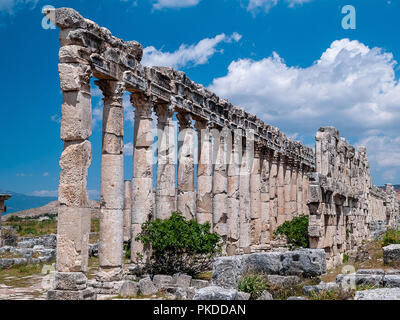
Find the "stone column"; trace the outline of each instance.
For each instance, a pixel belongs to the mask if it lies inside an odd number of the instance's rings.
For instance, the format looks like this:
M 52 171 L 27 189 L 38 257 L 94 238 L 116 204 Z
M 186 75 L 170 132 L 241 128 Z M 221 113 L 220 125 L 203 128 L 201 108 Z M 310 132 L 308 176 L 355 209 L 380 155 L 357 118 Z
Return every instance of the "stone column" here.
M 175 166 L 175 131 L 173 119 L 174 109 L 171 104 L 158 104 L 156 107 L 156 113 L 158 117 L 157 134 L 158 143 L 157 160 L 157 171 L 156 194 L 156 218 L 165 219 L 169 218 L 176 209 Z
M 177 117 L 179 121 L 180 129 L 178 143 L 179 143 L 178 164 L 178 173 L 177 182 L 178 186 L 177 205 L 177 210 L 181 212 L 186 219 L 195 219 L 196 215 L 196 196 L 194 186 L 194 129 L 191 114 L 189 113 L 178 113 Z
M 270 161 L 268 153 L 264 153 L 262 157 L 261 168 L 261 187 L 260 191 L 261 209 L 261 237 L 260 239 L 261 249 L 267 249 L 270 242 L 270 185 L 271 181 L 270 174 Z
M 240 202 L 239 197 L 240 175 L 240 166 L 242 151 L 242 136 L 236 130 L 233 136 L 233 141 L 230 158 L 228 165 L 228 182 L 227 191 L 228 231 L 228 240 L 227 255 L 234 255 L 237 253 L 239 237 L 240 223 Z
M 142 224 L 152 219 L 154 215 L 153 170 L 153 120 L 152 116 L 153 108 L 152 98 L 140 93 L 132 93 L 131 100 L 135 108 L 134 136 L 133 145 L 133 168 L 132 191 L 132 226 L 131 230 L 132 234 L 131 249 L 131 261 L 138 264 L 147 261 L 149 253 L 149 248 L 145 248 L 141 242 L 136 240 L 137 235 L 142 231 Z
M 291 159 L 287 159 L 285 167 L 284 186 L 284 196 L 285 200 L 284 209 L 284 217 L 281 218 L 281 224 L 285 221 L 290 219 L 292 206 L 292 201 L 291 203 L 292 195 L 291 196 L 292 188 L 292 180 L 293 162 Z
M 95 299 L 96 297 L 92 290 L 87 288 L 87 281 L 86 274 L 88 263 L 88 248 L 91 218 L 91 212 L 87 188 L 87 175 L 92 157 L 92 151 L 91 144 L 88 140 L 92 133 L 92 115 L 90 85 L 91 70 L 90 66 L 80 61 L 77 49 L 86 50 L 84 47 L 70 46 L 63 46 L 60 50 L 60 63 L 58 67 L 59 71 L 61 88 L 63 96 L 61 130 L 61 138 L 64 142 L 64 146 L 59 163 L 61 168 L 58 193 L 58 198 L 60 205 L 58 213 L 56 270 L 54 288 L 48 292 L 48 300 L 60 300 Z
M 212 225 L 212 150 L 212 146 L 210 128 L 210 124 L 204 121 L 196 120 L 196 128 L 198 135 L 198 156 L 199 158 L 197 172 L 197 221 L 200 223 L 204 223 L 208 221 Z
M 125 180 L 124 183 L 124 211 L 123 209 L 124 215 L 124 242 L 127 242 L 131 240 L 131 235 L 132 213 L 132 189 L 131 180 Z
M 213 141 L 213 153 L 214 157 L 213 176 L 213 230 L 221 236 L 224 243 L 226 243 L 227 231 L 227 191 L 228 187 L 227 172 L 227 145 L 228 131 L 227 127 L 220 130 L 216 129 L 212 129 Z
M 260 243 L 261 229 L 261 149 L 256 146 L 254 153 L 254 158 L 252 162 L 252 166 L 250 176 L 250 201 L 251 223 L 251 244 L 253 248 L 258 248 Z
M 309 185 L 309 179 L 307 175 L 308 171 L 308 170 L 304 165 L 303 168 L 302 173 L 303 171 L 302 180 L 302 203 L 303 209 L 302 213 L 305 215 L 309 215 L 310 214 L 309 207 L 307 204 L 307 196 Z
M 250 165 L 251 165 L 248 142 L 248 139 L 244 139 L 244 144 L 242 160 L 240 170 L 240 239 L 239 239 L 241 251 L 245 253 L 251 253 L 251 217 L 250 194 Z
M 116 281 L 120 280 L 122 272 L 123 252 L 123 217 L 124 195 L 124 171 L 123 146 L 124 124 L 124 111 L 122 101 L 122 97 L 124 93 L 125 87 L 124 83 L 110 80 L 100 80 L 96 81 L 103 93 L 104 98 L 103 119 L 103 135 L 102 148 L 101 171 L 100 210 L 100 234 L 99 261 L 100 271 L 97 278 L 102 281 Z
M 297 190 L 298 170 L 298 161 L 294 161 L 293 163 L 292 161 L 293 167 L 292 166 L 291 186 L 291 193 L 290 204 L 291 202 L 290 209 L 290 219 L 291 219 L 296 216 L 298 216 L 297 205 Z
M 278 208 L 278 176 L 279 160 L 279 156 L 275 151 L 271 155 L 271 161 L 269 181 L 270 208 L 270 237 L 275 230 L 277 226 Z
M 280 154 L 279 161 L 278 171 L 277 178 L 277 197 L 278 209 L 277 222 L 277 226 L 280 226 L 285 220 L 286 222 L 285 213 L 285 161 L 285 157 L 281 155 Z
M 303 201 L 303 171 L 301 163 L 299 163 L 297 168 L 298 172 L 297 179 L 297 211 L 298 215 L 300 215 L 304 214 L 303 209 Z

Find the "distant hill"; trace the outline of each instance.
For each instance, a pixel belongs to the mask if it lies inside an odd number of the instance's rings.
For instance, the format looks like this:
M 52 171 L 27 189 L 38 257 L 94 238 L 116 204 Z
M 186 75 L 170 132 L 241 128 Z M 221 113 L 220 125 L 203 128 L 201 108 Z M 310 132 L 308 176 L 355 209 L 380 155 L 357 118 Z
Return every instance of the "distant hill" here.
M 7 210 L 6 214 L 16 212 L 33 208 L 41 207 L 53 201 L 57 200 L 57 197 L 45 197 L 31 196 L 10 191 L 6 190 L 0 190 L 0 194 L 11 194 L 12 196 L 8 201 L 7 199 L 6 203 Z

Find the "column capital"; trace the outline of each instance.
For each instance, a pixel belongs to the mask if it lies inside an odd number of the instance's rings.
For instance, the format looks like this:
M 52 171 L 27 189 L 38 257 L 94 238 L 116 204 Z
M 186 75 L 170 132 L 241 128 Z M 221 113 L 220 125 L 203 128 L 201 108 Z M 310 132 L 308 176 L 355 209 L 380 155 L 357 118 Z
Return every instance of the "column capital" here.
M 178 112 L 177 117 L 180 127 L 181 130 L 191 128 L 189 129 L 193 129 L 194 128 L 193 124 L 192 117 L 191 113 L 187 112 Z
M 157 103 L 155 105 L 155 111 L 158 118 L 158 122 L 164 123 L 171 119 L 172 119 L 173 115 L 174 115 L 175 109 L 174 105 L 169 103 L 165 104 Z
M 153 108 L 154 104 L 151 96 L 149 96 L 143 93 L 132 93 L 130 97 L 130 102 L 134 105 L 135 109 L 135 116 L 139 117 L 143 119 L 151 119 L 152 117 Z
M 204 130 L 212 130 L 210 129 L 214 128 L 214 123 L 212 121 L 208 120 L 196 120 L 195 123 L 195 127 L 197 131 Z
M 100 80 L 96 80 L 95 83 L 100 89 L 102 92 L 104 97 L 103 99 L 106 103 L 106 100 L 112 100 L 107 104 L 110 104 L 118 106 L 122 106 L 122 98 L 125 91 L 125 83 L 121 81 L 111 80 L 106 79 L 102 79 Z

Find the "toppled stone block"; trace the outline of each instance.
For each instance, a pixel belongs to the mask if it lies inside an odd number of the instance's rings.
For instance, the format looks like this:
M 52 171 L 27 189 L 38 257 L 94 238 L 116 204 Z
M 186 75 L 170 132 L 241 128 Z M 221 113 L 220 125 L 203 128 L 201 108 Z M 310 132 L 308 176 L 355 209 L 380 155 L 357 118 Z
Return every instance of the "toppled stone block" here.
M 293 275 L 305 277 L 313 277 L 326 273 L 326 264 L 325 251 L 322 249 L 300 249 L 300 250 L 281 252 L 256 253 L 247 255 L 241 255 L 226 257 L 220 257 L 216 259 L 213 265 L 213 274 L 212 278 L 214 284 L 226 288 L 236 288 L 239 280 L 246 273 L 264 273 L 285 276 Z
M 66 290 L 75 291 L 84 290 L 87 286 L 87 278 L 84 273 L 78 272 L 56 272 L 55 274 L 54 287 L 56 290 Z
M 86 289 L 77 291 L 59 290 L 52 290 L 48 291 L 47 296 L 48 300 L 96 300 L 97 296 L 93 289 L 88 288 Z
M 384 275 L 366 274 L 358 274 L 352 273 L 354 274 L 339 274 L 336 279 L 336 283 L 340 285 L 342 287 L 347 287 L 363 285 L 378 287 L 382 287 L 383 285 L 383 279 Z
M 200 289 L 206 287 L 210 285 L 209 281 L 205 280 L 196 279 L 192 279 L 191 282 L 191 287 L 195 287 L 196 289 Z
M 365 290 L 361 291 L 357 291 L 355 294 L 354 300 L 400 300 L 400 288 L 380 288 L 382 289 Z
M 138 282 L 130 281 L 124 281 L 120 289 L 119 294 L 124 298 L 132 297 L 136 297 L 138 293 L 139 289 L 139 284 Z
M 358 270 L 357 270 L 356 274 L 362 274 L 377 275 L 381 275 L 385 274 L 385 271 L 382 269 L 360 269 Z
M 394 274 L 390 274 L 392 275 L 385 275 L 383 278 L 383 286 L 389 288 L 400 288 L 400 274 L 396 275 Z
M 261 295 L 257 300 L 273 300 L 273 297 L 271 293 L 265 290 L 264 290 Z
M 383 250 L 383 256 L 384 262 L 385 264 L 396 263 L 400 263 L 400 244 L 391 244 L 393 245 L 389 245 L 382 248 Z
M 193 300 L 236 300 L 238 293 L 238 291 L 234 289 L 227 289 L 217 286 L 210 286 L 197 290 L 193 298 Z
M 153 282 L 155 286 L 156 286 L 158 290 L 161 290 L 169 286 L 173 283 L 173 279 L 171 276 L 165 275 L 155 275 L 153 278 Z
M 280 285 L 290 285 L 298 283 L 300 283 L 301 279 L 297 276 L 288 276 L 272 275 L 268 275 L 267 278 L 269 283 Z
M 149 276 L 145 278 L 140 280 L 139 283 L 139 289 L 142 295 L 146 295 L 145 296 L 154 294 L 158 291 L 156 287 L 153 283 Z
M 304 286 L 302 291 L 304 295 L 310 296 L 313 294 L 315 294 L 323 292 L 336 291 L 340 290 L 340 286 L 336 283 L 335 282 L 332 282 L 328 283 L 321 283 L 317 285 L 309 286 Z
M 240 290 L 237 294 L 237 296 L 236 300 L 250 300 L 251 295 L 250 294 L 245 292 L 240 292 Z
M 186 288 L 190 286 L 192 278 L 191 276 L 185 274 L 181 274 L 177 273 L 179 274 L 174 274 L 173 278 L 173 282 L 176 286 Z
M 288 297 L 287 300 L 309 300 L 305 297 L 301 296 L 290 296 L 292 297 Z

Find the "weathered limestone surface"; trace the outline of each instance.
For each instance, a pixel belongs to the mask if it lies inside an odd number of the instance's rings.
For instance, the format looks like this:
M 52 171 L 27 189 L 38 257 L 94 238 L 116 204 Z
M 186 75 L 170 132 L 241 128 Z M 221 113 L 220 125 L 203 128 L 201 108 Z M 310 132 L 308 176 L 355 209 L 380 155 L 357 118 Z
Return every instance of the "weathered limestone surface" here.
M 157 135 L 158 139 L 157 148 L 157 174 L 156 197 L 156 218 L 165 219 L 169 217 L 173 211 L 176 211 L 176 199 L 175 176 L 175 131 L 173 117 L 175 111 L 172 105 L 162 105 L 158 104 L 156 108 L 156 112 L 158 117 L 158 130 Z
M 318 249 L 302 249 L 300 250 L 281 252 L 276 252 L 258 253 L 216 258 L 213 267 L 213 271 L 212 280 L 215 285 L 227 288 L 236 288 L 241 276 L 247 273 L 264 273 L 274 275 L 279 275 L 286 276 L 293 275 L 307 277 L 311 277 L 321 275 L 326 272 L 325 254 L 324 250 Z
M 177 210 L 183 213 L 184 217 L 188 219 L 196 219 L 196 195 L 194 185 L 194 135 L 195 135 L 192 117 L 191 117 L 190 113 L 178 114 L 177 116 L 180 126 L 179 142 L 178 157 L 178 169 L 177 184 L 178 188 L 177 201 Z
M 0 248 L 3 244 L 2 243 L 2 226 L 1 228 L 2 219 L 1 217 L 2 213 L 6 211 L 5 201 L 11 198 L 11 195 L 7 194 L 0 194 Z
M 123 242 L 127 242 L 132 239 L 131 238 L 131 234 L 132 214 L 132 189 L 131 180 L 125 180 L 124 183 L 124 196 L 123 223 L 124 227 L 123 232 Z
M 247 137 L 244 141 L 243 153 L 242 158 L 240 169 L 240 188 L 239 186 L 240 194 L 240 236 L 239 240 L 240 250 L 241 253 L 251 253 L 251 210 L 250 187 L 250 172 L 252 164 L 251 152 L 249 144 L 249 140 Z
M 141 242 L 135 240 L 137 236 L 141 231 L 141 225 L 154 217 L 153 169 L 152 167 L 153 161 L 153 121 L 152 117 L 153 107 L 153 102 L 149 97 L 143 94 L 131 94 L 131 101 L 134 105 L 135 109 L 134 138 L 133 168 L 132 191 L 132 225 L 131 258 L 132 262 L 137 263 L 142 262 L 138 253 L 143 256 L 145 262 L 148 257 L 148 250 L 145 250 Z

